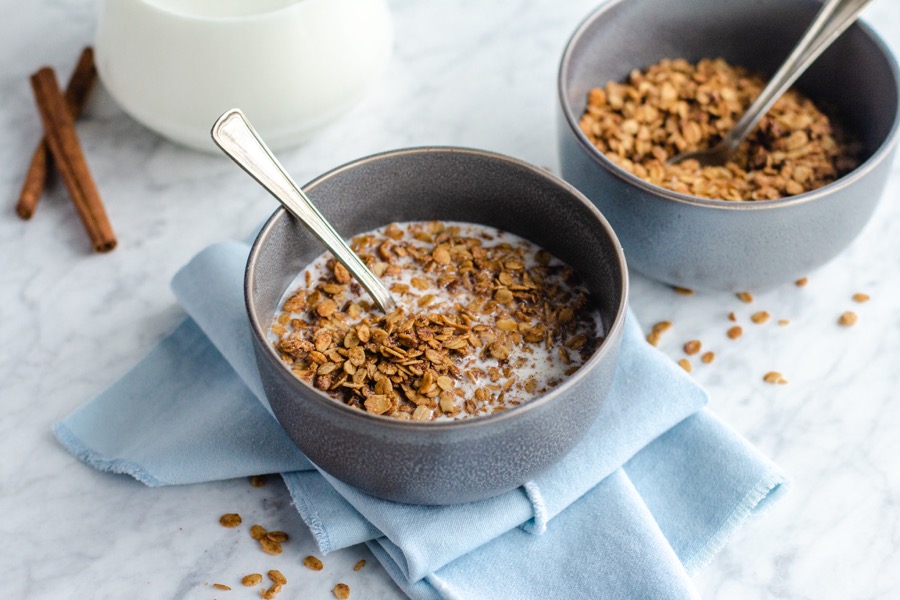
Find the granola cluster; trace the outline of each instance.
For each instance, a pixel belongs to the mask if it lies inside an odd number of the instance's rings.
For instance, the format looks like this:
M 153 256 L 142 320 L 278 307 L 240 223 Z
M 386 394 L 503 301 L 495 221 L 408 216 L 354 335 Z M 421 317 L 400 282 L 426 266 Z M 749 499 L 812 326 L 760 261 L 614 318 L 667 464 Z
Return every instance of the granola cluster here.
M 843 132 L 807 98 L 792 89 L 786 92 L 773 106 L 726 165 L 701 167 L 697 160 L 686 160 L 673 166 L 665 162 L 678 153 L 712 147 L 733 127 L 765 85 L 766 81 L 742 68 L 732 66 L 721 59 L 704 59 L 693 65 L 684 60 L 665 59 L 643 71 L 633 70 L 626 83 L 610 82 L 589 92 L 586 110 L 579 122 L 581 130 L 600 151 L 616 164 L 639 177 L 659 186 L 694 196 L 735 201 L 776 199 L 809 191 L 834 181 L 857 165 L 858 144 L 849 142 Z
M 551 389 L 580 367 L 601 343 L 599 319 L 573 270 L 545 251 L 517 236 L 470 224 L 419 222 L 391 226 L 353 238 L 351 246 L 370 269 L 386 283 L 401 307 L 387 316 L 374 306 L 344 267 L 325 254 L 298 276 L 300 286 L 292 286 L 271 329 L 275 349 L 298 377 L 349 405 L 374 414 L 421 421 L 484 415 L 510 408 Z

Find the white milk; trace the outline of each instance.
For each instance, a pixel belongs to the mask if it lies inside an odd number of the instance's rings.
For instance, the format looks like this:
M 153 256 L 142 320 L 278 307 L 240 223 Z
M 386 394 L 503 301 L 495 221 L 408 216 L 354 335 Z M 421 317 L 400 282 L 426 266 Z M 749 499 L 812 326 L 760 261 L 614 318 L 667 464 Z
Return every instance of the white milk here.
M 491 382 L 487 375 L 491 368 L 501 368 L 505 365 L 514 365 L 515 382 L 499 402 L 495 402 L 476 414 L 486 414 L 498 408 L 506 409 L 528 401 L 550 390 L 565 379 L 567 371 L 571 372 L 585 362 L 579 352 L 570 352 L 570 363 L 565 363 L 560 356 L 556 344 L 548 349 L 544 343 L 530 343 L 511 346 L 508 360 L 503 363 L 480 352 L 472 352 L 463 356 L 455 356 L 454 361 L 462 372 L 473 376 L 464 376 L 456 381 L 456 389 L 462 390 L 465 398 L 473 397 L 476 388 L 486 386 L 502 386 L 507 378 L 501 376 L 497 382 Z M 394 292 L 394 300 L 408 312 L 450 313 L 454 303 L 466 306 L 477 296 L 462 288 L 451 295 L 447 290 L 432 286 L 420 291 L 409 284 L 415 276 L 424 278 L 419 270 L 403 268 L 398 276 L 383 275 L 381 279 L 387 287 L 397 283 L 411 286 L 409 292 L 401 295 Z M 539 247 L 516 235 L 480 225 L 455 222 L 443 222 L 447 226 L 461 227 L 460 235 L 464 237 L 490 237 L 483 243 L 484 247 L 506 244 L 526 249 L 526 269 L 535 266 L 534 255 Z M 313 287 L 321 280 L 327 280 L 332 274 L 325 264 L 333 256 L 326 252 L 310 264 L 293 280 L 278 304 L 280 308 L 299 289 L 307 289 L 308 277 Z M 598 310 L 592 310 L 592 322 L 584 325 L 583 332 L 602 338 L 603 330 Z M 371 299 L 359 285 L 357 292 L 348 289 L 341 302 L 371 303 Z M 418 308 L 416 300 L 427 295 L 435 295 L 435 300 L 425 308 Z M 524 384 L 531 377 L 537 382 L 532 392 L 525 391 Z M 406 236 L 402 240 L 424 248 L 431 246 Z M 494 318 L 489 315 L 480 315 L 480 323 L 493 324 Z M 395 259 L 395 264 L 406 265 L 415 264 L 412 260 Z M 270 330 L 269 339 L 273 344 L 278 343 L 279 337 Z M 292 313 L 289 317 L 308 321 L 306 315 Z M 550 266 L 564 265 L 555 257 L 550 261 Z M 469 415 L 463 410 L 455 418 L 463 418 Z M 405 230 L 411 223 L 399 223 L 399 227 Z M 279 309 L 275 316 L 275 321 L 284 313 Z
M 219 152 L 210 138 L 210 127 L 224 111 L 239 107 L 250 118 L 269 146 L 275 150 L 300 143 L 355 104 L 380 76 L 389 58 L 393 42 L 391 20 L 385 0 L 106 0 L 101 3 L 95 42 L 97 69 L 102 82 L 119 105 L 136 120 L 174 141 L 208 152 Z

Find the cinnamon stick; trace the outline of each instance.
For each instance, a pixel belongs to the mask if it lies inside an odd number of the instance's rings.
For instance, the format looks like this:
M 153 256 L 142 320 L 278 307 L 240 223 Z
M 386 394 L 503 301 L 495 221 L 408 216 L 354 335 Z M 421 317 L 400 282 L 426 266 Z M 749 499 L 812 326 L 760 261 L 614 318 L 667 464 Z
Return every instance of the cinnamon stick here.
M 84 156 L 75 128 L 73 119 L 58 85 L 54 71 L 49 67 L 44 67 L 31 76 L 31 83 L 44 127 L 45 138 L 52 158 L 70 195 L 88 233 L 94 250 L 104 252 L 112 250 L 117 243 L 102 202 Z
M 45 187 L 49 170 L 48 150 L 45 139 L 42 137 L 34 153 L 22 187 L 16 207 L 16 213 L 24 220 L 30 219 Z M 96 68 L 94 62 L 93 51 L 92 47 L 86 47 L 82 52 L 67 85 L 65 95 L 66 103 L 73 119 L 77 119 L 86 103 L 88 95 L 96 78 Z

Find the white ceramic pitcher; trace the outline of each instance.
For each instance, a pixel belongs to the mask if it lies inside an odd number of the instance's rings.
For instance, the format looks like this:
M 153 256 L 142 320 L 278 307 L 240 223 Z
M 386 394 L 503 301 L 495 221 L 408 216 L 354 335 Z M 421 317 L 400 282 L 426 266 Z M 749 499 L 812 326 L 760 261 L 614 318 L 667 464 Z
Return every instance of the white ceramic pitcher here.
M 96 63 L 101 81 L 123 110 L 147 127 L 172 140 L 200 150 L 217 152 L 209 134 L 212 124 L 225 110 L 239 106 L 254 122 L 273 150 L 299 144 L 355 104 L 379 77 L 390 56 L 394 37 L 386 0 L 102 0 L 95 42 Z

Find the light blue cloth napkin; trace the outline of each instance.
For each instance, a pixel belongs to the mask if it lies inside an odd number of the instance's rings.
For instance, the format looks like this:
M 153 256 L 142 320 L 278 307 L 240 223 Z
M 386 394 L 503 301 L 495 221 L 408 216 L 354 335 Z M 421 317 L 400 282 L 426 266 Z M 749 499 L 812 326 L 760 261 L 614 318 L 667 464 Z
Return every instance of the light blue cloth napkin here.
M 413 598 L 535 597 L 545 599 L 579 597 L 696 597 L 688 573 L 705 563 L 739 525 L 783 493 L 785 478 L 778 468 L 703 408 L 707 396 L 684 372 L 643 340 L 638 323 L 629 315 L 618 371 L 612 389 L 591 432 L 563 461 L 521 488 L 481 502 L 440 507 L 399 504 L 371 497 L 317 470 L 291 442 L 270 413 L 255 366 L 241 289 L 248 245 L 227 241 L 204 250 L 174 277 L 173 289 L 190 317 L 120 381 L 53 427 L 58 438 L 74 455 L 95 468 L 131 475 L 149 485 L 198 482 L 270 472 L 281 472 L 298 509 L 324 553 L 365 541 L 398 584 Z

